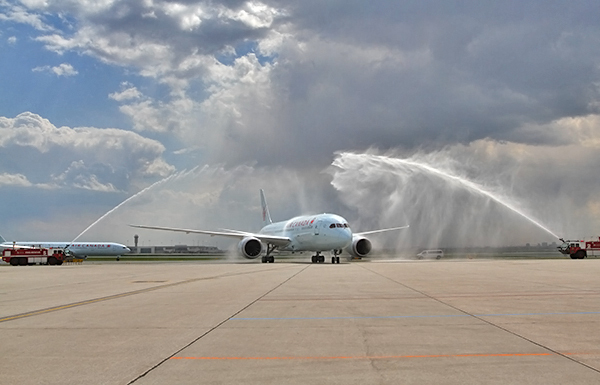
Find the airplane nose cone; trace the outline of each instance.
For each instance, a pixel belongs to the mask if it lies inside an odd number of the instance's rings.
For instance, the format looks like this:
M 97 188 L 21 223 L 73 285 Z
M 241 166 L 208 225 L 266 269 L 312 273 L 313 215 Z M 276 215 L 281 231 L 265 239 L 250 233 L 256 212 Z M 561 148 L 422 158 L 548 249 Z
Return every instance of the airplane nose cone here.
M 124 249 L 126 253 L 130 253 L 131 252 L 130 248 L 126 247 L 124 247 Z

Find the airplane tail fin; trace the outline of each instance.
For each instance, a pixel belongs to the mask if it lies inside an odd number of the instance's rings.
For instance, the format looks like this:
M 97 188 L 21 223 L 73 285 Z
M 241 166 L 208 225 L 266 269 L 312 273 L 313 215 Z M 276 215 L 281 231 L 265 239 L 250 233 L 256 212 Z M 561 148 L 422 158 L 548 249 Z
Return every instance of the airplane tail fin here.
M 7 242 L 0 234 L 0 243 L 4 243 Z
M 270 214 L 267 204 L 263 189 L 260 189 L 260 194 L 262 209 L 262 213 L 263 227 L 272 223 L 273 223 Z

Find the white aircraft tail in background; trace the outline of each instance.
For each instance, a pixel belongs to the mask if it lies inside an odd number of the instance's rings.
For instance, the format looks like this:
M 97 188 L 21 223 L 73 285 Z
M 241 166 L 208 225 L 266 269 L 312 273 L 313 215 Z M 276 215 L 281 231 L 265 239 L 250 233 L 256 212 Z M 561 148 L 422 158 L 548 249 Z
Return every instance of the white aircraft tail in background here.
M 331 263 L 340 263 L 339 255 L 345 250 L 352 256 L 361 258 L 367 256 L 371 250 L 372 245 L 365 235 L 409 228 L 409 226 L 396 227 L 357 233 L 353 233 L 345 219 L 339 215 L 331 214 L 321 214 L 300 216 L 292 218 L 286 221 L 272 222 L 264 192 L 261 188 L 260 193 L 262 210 L 263 228 L 257 233 L 225 229 L 221 231 L 197 230 L 191 229 L 141 225 L 129 225 L 136 228 L 204 234 L 215 236 L 221 236 L 240 239 L 238 249 L 241 255 L 248 259 L 255 259 L 262 255 L 262 263 L 275 262 L 272 253 L 276 250 L 298 252 L 307 251 L 316 252 L 312 257 L 312 263 L 323 263 L 325 258 L 321 253 L 328 250 L 333 252 Z

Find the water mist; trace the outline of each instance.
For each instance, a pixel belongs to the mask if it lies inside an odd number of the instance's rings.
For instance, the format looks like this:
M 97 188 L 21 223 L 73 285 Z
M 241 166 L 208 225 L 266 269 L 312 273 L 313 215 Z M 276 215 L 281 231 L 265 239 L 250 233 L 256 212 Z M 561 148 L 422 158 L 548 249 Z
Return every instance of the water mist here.
M 415 158 L 403 159 L 367 154 L 339 153 L 333 164 L 333 177 L 332 184 L 339 192 L 342 200 L 350 207 L 356 208 L 361 227 L 411 225 L 410 230 L 393 238 L 387 246 L 436 248 L 443 247 L 500 246 L 523 244 L 530 240 L 536 241 L 540 238 L 551 241 L 557 240 L 558 236 L 533 216 L 518 201 L 502 191 L 501 186 L 487 186 L 470 179 L 456 171 Z

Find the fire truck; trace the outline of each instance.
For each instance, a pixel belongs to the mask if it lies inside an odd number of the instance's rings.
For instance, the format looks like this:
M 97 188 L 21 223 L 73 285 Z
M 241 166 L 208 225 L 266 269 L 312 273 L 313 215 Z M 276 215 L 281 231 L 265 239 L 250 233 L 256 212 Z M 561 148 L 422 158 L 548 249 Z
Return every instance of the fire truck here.
M 568 255 L 573 259 L 583 259 L 589 256 L 600 256 L 600 236 L 597 240 L 586 241 L 584 240 L 569 240 L 559 239 L 563 242 L 558 248 L 559 252 L 563 254 Z
M 9 248 L 2 251 L 2 260 L 13 266 L 21 265 L 22 266 L 39 264 L 56 265 L 61 265 L 66 257 L 63 249 L 32 248 Z

